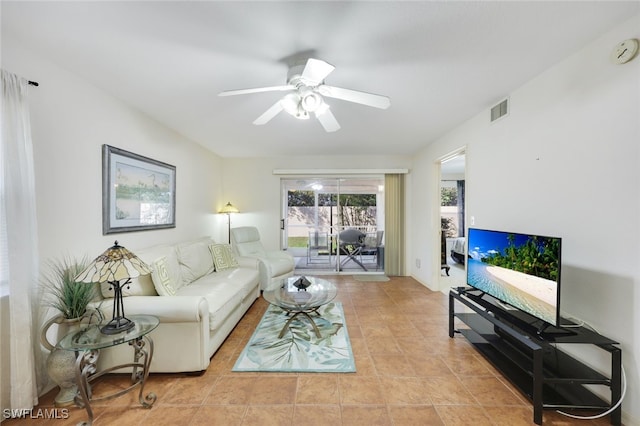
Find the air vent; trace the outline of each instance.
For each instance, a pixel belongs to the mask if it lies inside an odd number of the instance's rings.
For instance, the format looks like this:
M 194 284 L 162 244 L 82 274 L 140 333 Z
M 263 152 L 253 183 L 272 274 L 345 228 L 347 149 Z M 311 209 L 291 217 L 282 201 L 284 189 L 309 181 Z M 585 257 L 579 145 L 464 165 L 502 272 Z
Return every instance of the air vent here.
M 491 122 L 493 122 L 502 117 L 508 114 L 508 99 L 503 100 L 503 101 L 491 108 Z

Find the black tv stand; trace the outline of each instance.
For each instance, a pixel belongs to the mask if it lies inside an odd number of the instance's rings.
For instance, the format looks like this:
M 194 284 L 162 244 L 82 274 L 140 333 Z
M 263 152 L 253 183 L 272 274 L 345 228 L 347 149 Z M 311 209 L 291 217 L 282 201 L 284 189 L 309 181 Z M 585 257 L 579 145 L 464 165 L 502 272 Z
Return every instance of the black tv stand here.
M 542 425 L 543 409 L 583 409 L 605 411 L 617 403 L 621 396 L 621 352 L 616 342 L 581 326 L 562 320 L 568 327 L 556 327 L 549 325 L 541 325 L 539 320 L 521 311 L 504 307 L 491 297 L 474 289 L 461 287 L 451 289 L 449 296 L 449 335 L 452 339 L 456 333 L 462 334 L 476 347 L 483 356 L 532 401 L 534 422 Z M 556 344 L 591 344 L 609 353 L 611 357 L 611 374 L 607 376 L 593 369 L 557 347 Z M 610 402 L 605 401 L 585 386 L 586 384 L 606 386 L 610 391 Z M 611 424 L 621 425 L 621 404 L 610 413 Z M 468 308 L 462 312 L 455 310 L 456 301 Z M 469 328 L 456 328 L 456 319 L 465 324 Z
M 536 333 L 542 339 L 550 341 L 554 341 L 554 340 L 559 337 L 576 336 L 577 332 L 569 328 L 557 327 L 553 327 L 548 324 L 542 324 L 538 329 Z M 570 326 L 573 327 L 573 325 Z

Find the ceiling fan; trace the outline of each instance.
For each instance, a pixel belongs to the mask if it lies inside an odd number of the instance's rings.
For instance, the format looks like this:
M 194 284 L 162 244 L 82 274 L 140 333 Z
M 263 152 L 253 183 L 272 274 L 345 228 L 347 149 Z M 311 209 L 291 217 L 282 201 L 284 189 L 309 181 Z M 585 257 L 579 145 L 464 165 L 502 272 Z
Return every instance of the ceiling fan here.
M 262 125 L 268 122 L 283 110 L 299 119 L 308 119 L 312 112 L 326 131 L 331 132 L 339 130 L 340 126 L 330 109 L 329 105 L 324 101 L 324 97 L 334 98 L 382 109 L 390 107 L 390 99 L 385 96 L 331 86 L 324 84 L 324 80 L 336 67 L 322 60 L 310 58 L 303 64 L 291 66 L 287 73 L 287 85 L 247 89 L 232 90 L 220 92 L 218 96 L 229 96 L 274 91 L 290 92 L 273 105 L 252 123 L 256 125 Z

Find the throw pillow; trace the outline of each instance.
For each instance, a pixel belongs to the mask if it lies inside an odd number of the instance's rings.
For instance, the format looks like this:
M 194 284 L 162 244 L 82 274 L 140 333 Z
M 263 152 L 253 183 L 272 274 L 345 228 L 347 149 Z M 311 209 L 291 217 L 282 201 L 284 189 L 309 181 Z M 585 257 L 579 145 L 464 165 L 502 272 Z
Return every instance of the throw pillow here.
M 220 271 L 232 268 L 238 267 L 238 263 L 233 254 L 230 245 L 226 244 L 213 244 L 209 246 L 215 267 L 215 271 Z
M 176 250 L 178 259 L 180 265 L 182 280 L 182 285 L 188 285 L 205 275 L 213 272 L 214 266 L 208 248 L 209 243 L 204 240 L 198 240 L 178 245 Z
M 151 274 L 153 283 L 157 293 L 161 296 L 172 296 L 176 294 L 176 291 L 171 280 L 167 266 L 167 257 L 161 257 L 152 263 L 152 272 Z

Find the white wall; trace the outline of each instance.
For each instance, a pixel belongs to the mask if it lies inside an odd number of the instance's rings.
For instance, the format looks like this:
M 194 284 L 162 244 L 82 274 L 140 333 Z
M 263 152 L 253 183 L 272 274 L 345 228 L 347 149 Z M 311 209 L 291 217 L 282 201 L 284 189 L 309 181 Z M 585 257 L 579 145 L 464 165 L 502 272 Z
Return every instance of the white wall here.
M 66 254 L 95 258 L 118 238 L 119 243 L 132 250 L 156 244 L 175 242 L 206 235 L 225 238 L 224 218 L 213 214 L 221 205 L 222 172 L 221 159 L 216 155 L 149 118 L 143 114 L 72 74 L 32 55 L 26 50 L 6 39 L 3 41 L 2 66 L 9 71 L 40 83 L 39 87 L 30 87 L 29 94 L 36 178 L 37 212 L 39 231 L 39 244 L 41 261 Z M 176 166 L 176 228 L 164 230 L 102 235 L 101 144 L 107 144 Z
M 640 57 L 625 65 L 613 65 L 608 58 L 614 44 L 628 38 L 640 38 L 640 16 L 636 16 L 580 50 L 511 94 L 496 94 L 496 102 L 506 95 L 510 96 L 510 116 L 492 124 L 488 123 L 490 107 L 426 148 L 418 155 L 413 167 L 413 233 L 412 249 L 415 256 L 423 256 L 422 269 L 416 269 L 413 263 L 412 275 L 433 289 L 440 289 L 438 249 L 439 209 L 433 204 L 437 199 L 437 160 L 448 153 L 466 145 L 466 195 L 467 225 L 475 217 L 475 227 L 558 236 L 563 237 L 563 260 L 561 306 L 564 313 L 590 323 L 606 335 L 621 342 L 629 390 L 623 406 L 625 424 L 640 424 L 640 405 L 631 401 L 640 401 L 640 231 L 638 223 L 640 216 Z M 587 361 L 608 372 L 607 358 L 586 355 Z

